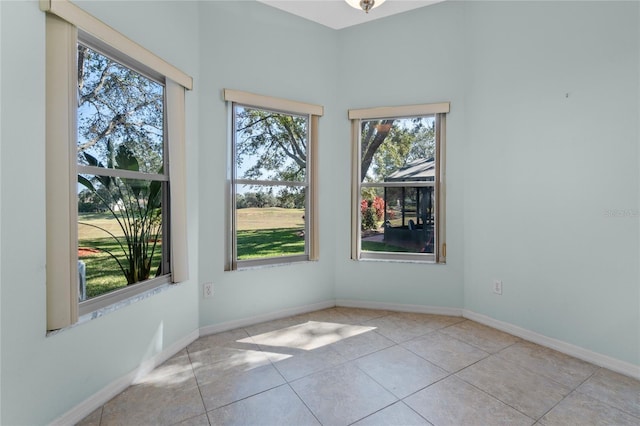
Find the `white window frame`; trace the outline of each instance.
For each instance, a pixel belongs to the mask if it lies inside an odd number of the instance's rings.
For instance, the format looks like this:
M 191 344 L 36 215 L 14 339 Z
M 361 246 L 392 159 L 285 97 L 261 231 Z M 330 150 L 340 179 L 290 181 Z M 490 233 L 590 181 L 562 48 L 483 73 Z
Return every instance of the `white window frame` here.
M 451 110 L 448 102 L 441 103 L 359 109 L 350 109 L 348 114 L 352 127 L 352 192 L 351 243 L 351 259 L 356 260 L 373 260 L 440 263 L 446 263 L 446 241 L 445 236 L 446 222 L 445 207 L 446 201 L 445 197 L 446 129 L 446 114 Z M 361 246 L 361 222 L 360 201 L 362 188 L 374 186 L 400 186 L 391 184 L 371 184 L 361 182 L 361 122 L 377 119 L 393 119 L 419 117 L 434 116 L 436 124 L 435 145 L 435 160 L 436 164 L 435 181 L 417 186 L 433 186 L 435 195 L 435 212 L 434 216 L 435 224 L 435 236 L 434 253 L 399 253 L 362 251 Z
M 192 90 L 192 78 L 175 67 L 116 31 L 67 0 L 40 0 L 40 9 L 46 13 L 46 184 L 47 310 L 47 331 L 63 328 L 76 323 L 79 315 L 110 305 L 169 282 L 176 283 L 188 280 L 188 262 L 186 249 L 185 146 L 185 90 Z M 168 149 L 170 183 L 171 187 L 169 226 L 171 230 L 169 253 L 171 275 L 155 280 L 150 280 L 79 303 L 78 297 L 77 236 L 77 177 L 79 170 L 76 157 L 77 109 L 77 46 L 78 40 L 126 65 L 165 84 L 165 143 Z
M 229 112 L 229 132 L 230 148 L 229 163 L 227 169 L 227 225 L 225 270 L 229 271 L 278 264 L 286 264 L 303 261 L 311 261 L 318 260 L 319 254 L 317 199 L 317 173 L 318 129 L 319 119 L 323 114 L 324 110 L 322 106 L 235 90 L 225 89 L 223 93 L 223 99 L 228 102 Z M 305 226 L 305 253 L 300 255 L 282 256 L 243 260 L 237 260 L 236 231 L 236 185 L 254 183 L 265 185 L 279 185 L 302 186 L 306 187 Z M 240 179 L 235 175 L 236 168 L 235 159 L 236 148 L 235 135 L 235 106 L 240 106 L 306 117 L 308 125 L 307 132 L 308 147 L 307 147 L 306 182 L 298 183 L 275 181 L 259 181 Z

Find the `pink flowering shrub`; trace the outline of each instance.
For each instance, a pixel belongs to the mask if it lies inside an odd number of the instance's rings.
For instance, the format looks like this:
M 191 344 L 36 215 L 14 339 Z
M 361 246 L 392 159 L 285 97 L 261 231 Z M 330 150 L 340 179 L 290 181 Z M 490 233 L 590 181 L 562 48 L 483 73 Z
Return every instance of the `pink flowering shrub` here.
M 371 205 L 375 210 L 376 217 L 378 221 L 382 221 L 384 217 L 385 205 L 384 201 L 381 197 L 377 196 L 376 196 L 372 202 Z
M 363 230 L 376 229 L 377 225 L 376 221 L 380 222 L 384 219 L 385 205 L 384 201 L 381 197 L 377 196 L 372 200 L 362 199 L 360 204 L 361 212 L 361 222 Z

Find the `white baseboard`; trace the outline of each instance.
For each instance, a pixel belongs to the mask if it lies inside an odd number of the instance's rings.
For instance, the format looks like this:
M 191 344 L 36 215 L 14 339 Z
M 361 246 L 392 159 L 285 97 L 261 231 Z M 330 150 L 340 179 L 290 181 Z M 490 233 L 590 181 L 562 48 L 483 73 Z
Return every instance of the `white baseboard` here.
M 136 382 L 145 375 L 183 349 L 199 337 L 208 334 L 212 334 L 289 316 L 306 313 L 336 306 L 334 300 L 327 301 L 283 310 L 266 314 L 223 323 L 205 327 L 194 331 L 144 362 L 134 370 L 122 377 L 112 382 L 52 422 L 51 426 L 64 426 L 76 424 L 104 404 Z
M 134 370 L 122 377 L 112 382 L 105 387 L 82 402 L 52 422 L 51 425 L 60 426 L 72 425 L 77 423 L 98 408 L 123 391 L 153 369 L 164 362 L 183 349 L 199 337 L 199 331 L 195 330 L 162 351 L 145 361 Z
M 342 299 L 338 299 L 335 306 L 385 310 L 403 312 L 412 312 L 456 316 L 460 316 L 508 333 L 521 338 L 593 364 L 619 373 L 640 380 L 640 366 L 614 358 L 553 338 L 549 337 L 527 329 L 461 308 L 440 307 L 365 301 Z
M 218 333 L 230 330 L 235 329 L 273 320 L 306 313 L 333 307 L 336 305 L 335 300 L 331 299 L 323 302 L 286 309 L 261 315 L 254 316 L 203 327 L 200 328 L 200 336 Z
M 463 317 L 463 309 L 459 308 L 418 305 L 400 304 L 381 302 L 364 301 L 343 299 L 337 299 L 335 305 L 341 307 L 346 307 L 383 310 L 401 312 L 406 312 L 430 314 L 454 316 Z
M 526 340 L 555 350 L 565 354 L 636 379 L 640 379 L 640 366 L 610 357 L 566 342 L 540 334 L 536 332 L 474 312 L 469 310 L 464 310 L 463 315 L 466 318 L 488 326 L 508 333 Z
M 460 308 L 429 306 L 339 299 L 321 302 L 231 321 L 204 327 L 192 332 L 172 345 L 141 364 L 138 368 L 110 384 L 52 422 L 52 426 L 75 424 L 117 395 L 140 378 L 186 347 L 200 336 L 222 332 L 263 322 L 337 306 L 359 308 L 456 316 L 463 317 L 508 333 L 588 362 L 640 380 L 640 366 L 597 353 L 490 317 Z

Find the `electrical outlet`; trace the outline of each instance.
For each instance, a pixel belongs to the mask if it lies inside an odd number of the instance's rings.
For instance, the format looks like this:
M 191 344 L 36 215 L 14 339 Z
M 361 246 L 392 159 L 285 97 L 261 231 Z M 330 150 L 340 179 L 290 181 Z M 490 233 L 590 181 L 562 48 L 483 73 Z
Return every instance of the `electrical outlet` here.
M 211 298 L 213 295 L 213 283 L 205 283 L 203 287 L 203 298 Z
M 494 283 L 493 291 L 495 294 L 502 295 L 502 281 L 500 280 L 495 280 Z

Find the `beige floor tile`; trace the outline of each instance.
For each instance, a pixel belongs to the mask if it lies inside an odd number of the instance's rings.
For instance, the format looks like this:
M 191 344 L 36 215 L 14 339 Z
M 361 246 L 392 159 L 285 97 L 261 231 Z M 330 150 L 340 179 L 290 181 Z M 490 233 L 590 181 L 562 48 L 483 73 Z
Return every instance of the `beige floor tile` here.
M 170 425 L 202 414 L 206 411 L 194 378 L 179 385 L 174 385 L 154 383 L 148 383 L 132 386 L 105 404 L 103 411 L 101 425 L 121 425 L 125 426 L 134 425 Z
M 143 384 L 161 387 L 174 386 L 179 386 L 185 383 L 190 383 L 194 377 L 194 373 L 191 362 L 186 350 L 183 350 L 178 353 L 146 375 L 136 380 L 134 384 Z
M 191 343 L 187 348 L 187 352 L 199 351 L 220 345 L 239 341 L 250 337 L 246 330 L 242 329 L 236 329 L 228 331 L 204 336 Z
M 314 424 L 318 420 L 325 424 L 403 424 L 466 425 L 530 424 L 540 417 L 540 425 L 640 424 L 640 382 L 519 339 L 506 333 L 457 317 L 339 307 L 286 318 L 200 338 L 80 422 L 80 426 L 101 425 L 158 425 L 207 426 L 210 422 L 206 410 L 211 414 L 211 424 Z
M 232 372 L 238 373 L 250 371 L 257 368 L 270 365 L 270 361 L 264 352 L 256 345 L 248 345 L 240 343 L 231 342 L 224 346 L 217 346 L 198 351 L 189 352 L 189 357 L 192 363 L 194 372 L 199 384 L 202 385 L 216 379 L 220 376 Z
M 561 383 L 571 388 L 575 388 L 592 375 L 599 368 L 592 364 L 579 360 L 575 358 L 536 344 L 522 341 L 506 348 L 497 354 L 500 357 L 522 366 L 532 371 Z
M 466 321 L 464 318 L 460 317 L 441 315 L 419 313 L 403 312 L 397 312 L 393 314 L 399 318 L 400 318 L 420 323 L 428 324 L 432 329 L 438 329 L 453 325 L 454 324 Z
M 101 425 L 122 425 L 173 424 L 204 413 L 204 408 L 193 370 L 186 351 L 181 351 L 138 381 L 136 385 L 130 387 L 103 406 Z
M 424 335 L 441 327 L 440 325 L 427 321 L 418 321 L 401 316 L 397 312 L 386 316 L 370 320 L 364 323 L 365 325 L 375 327 L 377 332 L 396 343 L 400 343 Z
M 326 322 L 341 324 L 350 324 L 349 317 L 342 313 L 339 309 L 335 308 L 330 308 L 299 315 L 301 318 L 305 318 L 309 321 Z
M 347 425 L 365 417 L 397 401 L 395 397 L 354 365 L 350 364 L 345 364 L 306 377 L 289 383 L 297 394 L 310 409 L 323 425 Z
M 391 312 L 383 310 L 367 309 L 358 308 L 342 307 L 335 307 L 336 311 L 346 316 L 352 324 L 363 324 L 367 321 L 389 315 Z
M 177 426 L 210 426 L 210 424 L 206 413 L 199 416 L 193 417 L 185 420 L 174 425 Z
M 514 336 L 472 321 L 467 320 L 439 330 L 448 335 L 458 339 L 468 344 L 475 346 L 484 351 L 490 353 L 495 353 L 521 340 Z
M 250 425 L 254 426 L 263 425 L 267 426 L 276 425 L 293 425 L 297 426 L 312 425 L 319 425 L 319 423 L 309 410 L 287 384 L 278 387 L 231 404 L 208 412 L 209 419 L 212 425 L 236 425 L 241 426 Z
M 293 348 L 298 349 L 311 350 L 326 346 L 351 337 L 369 332 L 374 328 L 365 326 L 321 321 L 309 321 L 304 323 L 288 327 L 257 335 L 251 337 L 252 341 L 259 345 L 262 349 L 269 350 L 272 348 Z
M 405 399 L 404 402 L 410 407 L 436 426 L 495 425 L 515 426 L 520 425 L 532 425 L 534 420 L 459 379 L 454 376 L 451 376 Z
M 246 332 L 251 336 L 253 336 L 271 332 L 306 323 L 310 320 L 303 316 L 293 316 L 287 317 L 253 325 L 245 328 Z
M 622 410 L 637 417 L 640 417 L 640 381 L 631 378 L 605 369 L 600 369 L 576 390 Z
M 586 395 L 577 392 L 573 392 L 559 404 L 555 407 L 541 419 L 539 423 L 546 426 L 565 426 L 569 425 L 590 426 L 606 425 L 627 426 L 635 426 L 640 425 L 640 419 L 608 405 Z
M 267 352 L 267 355 L 275 367 L 284 377 L 288 381 L 292 381 L 308 375 L 346 362 L 347 360 L 333 349 L 329 347 L 322 347 L 317 349 L 312 350 L 284 349 L 279 351 Z
M 214 377 L 207 383 L 199 386 L 204 403 L 207 411 L 209 411 L 276 387 L 285 383 L 285 381 L 278 371 L 271 364 L 260 367 L 248 371 L 236 372 L 231 371 Z
M 353 426 L 413 426 L 432 425 L 430 423 L 402 402 L 398 402 L 377 412 L 353 424 Z
M 351 337 L 343 339 L 331 345 L 331 348 L 348 360 L 352 360 L 386 348 L 394 345 L 394 342 L 374 331 L 368 331 L 368 332 Z
M 95 410 L 81 421 L 80 422 L 75 425 L 77 426 L 98 426 L 100 425 L 103 407 L 101 405 L 101 407 Z
M 471 384 L 485 391 L 496 398 L 534 419 L 538 419 L 559 402 L 570 392 L 570 388 L 525 369 L 517 365 L 496 356 L 491 356 L 455 374 Z
M 447 376 L 447 372 L 409 351 L 399 346 L 394 346 L 358 359 L 354 363 L 367 374 L 399 398 L 403 398 Z
M 436 331 L 426 335 L 403 343 L 402 346 L 446 370 L 450 372 L 456 372 L 488 356 L 488 353 L 443 333 Z

